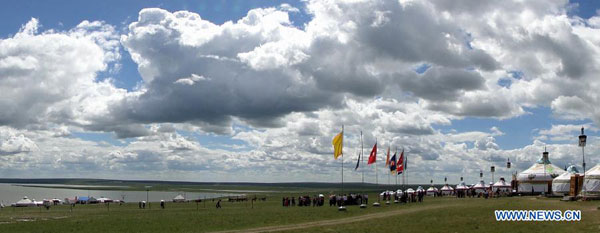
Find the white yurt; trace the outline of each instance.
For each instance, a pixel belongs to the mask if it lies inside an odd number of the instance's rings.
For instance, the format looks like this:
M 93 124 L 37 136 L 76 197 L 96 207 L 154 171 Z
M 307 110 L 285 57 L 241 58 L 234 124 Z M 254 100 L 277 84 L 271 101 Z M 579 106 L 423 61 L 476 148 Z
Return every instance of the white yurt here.
M 554 195 L 563 196 L 568 195 L 570 191 L 570 184 L 571 176 L 579 173 L 579 170 L 574 165 L 568 167 L 566 172 L 559 176 L 554 179 L 552 183 L 552 190 L 554 194 Z
M 403 192 L 401 189 L 397 189 L 399 190 L 396 190 L 396 196 L 398 197 L 402 196 Z
M 418 192 L 425 192 L 424 188 L 422 186 L 418 186 L 417 190 L 415 191 Z
M 35 200 L 31 200 L 26 196 L 20 200 L 16 202 L 13 206 L 20 207 L 25 207 L 36 206 Z
M 480 182 L 474 185 L 473 188 L 477 194 L 485 192 L 485 191 L 489 186 L 485 184 L 486 183 L 482 180 L 480 180 Z
M 411 188 L 408 188 L 406 191 L 407 194 L 411 194 L 415 193 L 415 190 Z
M 552 187 L 551 186 L 553 179 L 566 172 L 559 167 L 551 163 L 548 156 L 549 152 L 543 152 L 542 157 L 534 164 L 526 170 L 518 174 L 517 178 L 518 186 L 518 192 L 527 194 L 529 193 L 533 194 L 545 192 L 550 192 Z
M 464 181 L 461 181 L 456 187 L 455 189 L 458 191 L 462 190 L 463 191 L 468 190 L 469 188 L 465 183 Z
M 446 184 L 440 189 L 443 196 L 444 195 L 452 195 L 454 190 L 454 189 L 447 184 Z
M 186 200 L 186 198 L 182 195 L 180 194 L 178 195 L 171 200 L 174 202 L 185 202 Z
M 439 190 L 435 187 L 432 186 L 430 187 L 426 190 L 426 194 L 429 196 L 434 196 L 438 191 Z
M 583 183 L 582 190 L 582 194 L 586 195 L 587 198 L 588 196 L 595 197 L 600 197 L 600 164 L 599 164 L 587 171 L 586 171 Z
M 511 184 L 506 182 L 504 178 L 502 176 L 497 182 L 492 185 L 492 191 L 494 192 L 498 191 L 503 192 L 511 192 Z

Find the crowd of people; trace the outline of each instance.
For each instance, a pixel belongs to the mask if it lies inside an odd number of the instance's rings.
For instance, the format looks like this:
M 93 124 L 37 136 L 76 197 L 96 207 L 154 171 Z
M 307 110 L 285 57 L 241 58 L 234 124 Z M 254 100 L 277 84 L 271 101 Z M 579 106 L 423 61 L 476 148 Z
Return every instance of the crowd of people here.
M 342 195 L 330 195 L 329 198 L 329 206 L 336 206 L 355 205 L 368 204 L 368 195 L 366 194 L 344 194 Z
M 282 204 L 284 207 L 295 206 L 310 206 L 312 205 L 314 207 L 319 206 L 323 206 L 324 204 L 324 196 L 322 195 L 316 195 L 312 197 L 311 198 L 309 195 L 299 196 L 296 200 L 296 197 L 283 197 L 282 200 Z
M 424 191 L 419 190 L 417 191 L 409 193 L 407 192 L 402 192 L 401 194 L 395 193 L 391 194 L 387 192 L 384 192 L 382 196 L 384 201 L 392 201 L 392 199 L 401 203 L 422 202 L 423 202 L 426 192 Z
M 478 192 L 476 189 L 472 189 L 463 190 L 459 190 L 455 191 L 457 198 L 467 198 L 465 197 L 474 198 L 476 197 L 481 198 L 486 198 L 502 197 L 511 196 L 511 192 L 507 190 L 496 189 L 498 190 L 494 191 L 487 189 L 487 188 Z
M 384 191 L 376 201 L 392 201 L 400 203 L 419 203 L 423 202 L 426 196 L 440 197 L 443 196 L 441 190 L 429 195 L 428 196 L 426 191 L 422 189 L 418 189 L 417 191 L 401 192 Z M 334 194 L 329 195 L 329 206 L 340 206 L 369 204 L 369 196 L 365 193 L 353 193 L 349 194 L 336 195 Z M 312 196 L 306 195 L 297 197 L 282 197 L 282 206 L 286 207 L 291 206 L 323 206 L 325 197 L 321 194 Z M 464 190 L 454 190 L 451 195 L 461 198 L 467 197 L 471 198 L 475 197 L 486 198 L 509 196 L 512 194 L 508 191 L 499 189 L 495 191 L 488 189 L 478 191 L 475 189 L 468 189 Z

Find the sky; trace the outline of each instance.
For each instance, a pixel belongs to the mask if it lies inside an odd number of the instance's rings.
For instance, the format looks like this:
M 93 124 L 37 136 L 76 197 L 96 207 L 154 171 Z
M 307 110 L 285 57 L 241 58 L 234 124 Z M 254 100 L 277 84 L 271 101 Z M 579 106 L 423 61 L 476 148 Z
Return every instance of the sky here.
M 600 162 L 599 132 L 600 8 L 599 1 L 474 1 L 412 0 L 292 1 L 239 0 L 235 1 L 7 1 L 0 8 L 0 178 L 86 178 L 237 182 L 340 182 L 342 159 L 334 160 L 331 139 L 344 128 L 345 181 L 360 182 L 364 173 L 366 182 L 387 182 L 384 160 L 388 147 L 394 153 L 404 150 L 409 162 L 407 169 L 411 183 L 443 183 L 444 177 L 456 184 L 462 176 L 469 183 L 477 183 L 481 169 L 487 182 L 491 181 L 490 166 L 496 166 L 496 179 L 528 168 L 548 149 L 551 161 L 558 166 L 581 166 L 582 152 L 576 142 L 582 126 L 589 140 L 585 150 L 588 169 Z M 353 170 L 361 150 L 367 156 L 377 141 L 379 170 L 365 164 Z M 513 168 L 505 168 L 509 159 Z

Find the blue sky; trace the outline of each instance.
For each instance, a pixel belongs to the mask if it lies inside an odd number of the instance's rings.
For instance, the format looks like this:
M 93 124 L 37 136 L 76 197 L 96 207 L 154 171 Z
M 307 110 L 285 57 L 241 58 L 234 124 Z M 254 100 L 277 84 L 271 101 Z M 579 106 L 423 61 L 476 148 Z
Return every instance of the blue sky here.
M 564 5 L 557 3 L 509 2 L 516 10 L 503 12 L 495 20 L 519 30 L 496 30 L 486 22 L 466 19 L 490 17 L 483 6 L 436 3 L 435 8 L 417 2 L 399 6 L 399 1 L 384 1 L 371 3 L 252 0 L 186 1 L 63 1 L 6 0 L 0 8 L 0 39 L 28 46 L 14 35 L 33 18 L 37 19 L 38 34 L 29 35 L 42 43 L 50 40 L 39 33 L 65 35 L 83 21 L 100 21 L 115 28 L 110 46 L 97 44 L 104 56 L 118 50 L 121 59 L 89 60 L 89 70 L 78 71 L 81 78 L 59 77 L 55 89 L 39 91 L 53 85 L 42 76 L 48 71 L 48 78 L 59 72 L 43 70 L 44 67 L 71 67 L 71 62 L 91 51 L 87 46 L 76 58 L 34 68 L 30 76 L 13 76 L 22 68 L 14 59 L 43 57 L 45 53 L 63 56 L 64 50 L 31 52 L 25 47 L 16 52 L 0 44 L 0 74 L 10 78 L 10 82 L 0 82 L 6 101 L 0 104 L 8 113 L 0 116 L 0 155 L 5 154 L 16 160 L 23 153 L 52 153 L 66 143 L 58 139 L 97 143 L 98 148 L 78 148 L 57 159 L 73 161 L 76 154 L 96 153 L 123 161 L 155 156 L 172 164 L 199 154 L 211 154 L 199 167 L 215 166 L 220 155 L 236 161 L 246 157 L 266 161 L 268 170 L 302 157 L 312 158 L 327 155 L 336 119 L 345 119 L 352 145 L 356 145 L 356 133 L 363 129 L 368 145 L 373 138 L 414 148 L 423 165 L 435 160 L 440 173 L 470 168 L 446 167 L 448 157 L 468 154 L 477 160 L 478 166 L 486 166 L 516 150 L 515 159 L 527 160 L 540 155 L 531 153 L 536 141 L 555 146 L 560 162 L 570 161 L 577 128 L 582 125 L 591 126 L 587 134 L 597 139 L 600 111 L 594 104 L 598 97 L 594 93 L 597 54 L 591 47 L 599 44 L 592 35 L 600 24 L 600 1 L 580 0 Z M 130 30 L 144 10 L 153 17 L 173 18 L 173 12 L 182 11 L 193 21 L 188 28 L 177 28 L 152 19 Z M 530 15 L 537 24 L 521 23 L 513 14 L 526 11 L 536 12 Z M 193 13 L 215 25 L 209 30 L 193 31 L 202 21 L 193 19 Z M 122 64 L 119 72 L 110 72 L 97 65 Z M 466 15 L 464 19 L 443 19 L 440 9 L 451 15 Z M 566 23 L 553 8 L 564 10 L 571 21 Z M 148 64 L 136 64 L 130 54 L 138 54 Z M 252 9 L 273 7 L 276 12 L 256 11 L 251 16 Z M 171 34 L 148 33 L 153 27 L 163 29 Z M 280 6 L 285 3 L 300 10 L 285 10 Z M 101 81 L 111 77 L 114 82 L 103 86 Z M 244 17 L 253 23 L 234 24 Z M 16 79 L 30 82 L 18 87 Z M 486 147 L 474 152 L 477 142 Z M 282 14 L 293 24 L 282 23 Z M 542 16 L 551 16 L 552 20 L 542 21 Z M 464 139 L 462 133 L 478 138 Z M 19 90 L 16 98 L 9 90 Z M 310 6 L 315 15 L 305 12 Z M 502 134 L 492 133 L 495 126 Z M 489 9 L 498 8 L 490 1 Z M 234 26 L 222 25 L 231 20 Z M 528 42 L 522 38 L 538 38 Z

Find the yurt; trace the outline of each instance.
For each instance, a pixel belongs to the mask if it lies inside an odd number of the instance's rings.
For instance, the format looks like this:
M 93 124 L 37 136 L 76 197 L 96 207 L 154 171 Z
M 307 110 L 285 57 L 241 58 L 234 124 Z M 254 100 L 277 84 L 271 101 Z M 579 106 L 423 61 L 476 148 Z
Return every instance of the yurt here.
M 480 180 L 480 182 L 474 185 L 473 188 L 476 191 L 474 192 L 478 194 L 480 193 L 484 193 L 485 191 L 489 186 L 485 184 L 486 183 L 482 180 Z
M 583 183 L 582 190 L 582 194 L 586 195 L 586 197 L 600 197 L 600 164 L 587 171 L 586 171 Z
M 438 191 L 439 190 L 435 187 L 432 186 L 430 187 L 426 190 L 426 194 L 429 196 L 435 196 L 435 195 Z
M 35 200 L 31 200 L 26 196 L 22 199 L 13 204 L 13 206 L 18 207 L 25 207 L 36 206 Z
M 578 169 L 574 166 L 573 165 L 568 167 L 566 172 L 559 176 L 554 179 L 552 183 L 552 190 L 554 195 L 560 196 L 564 196 L 569 194 L 570 190 L 570 186 L 571 176 L 579 173 Z
M 411 194 L 415 193 L 415 190 L 411 189 L 413 188 L 408 188 L 406 191 L 406 193 L 410 195 Z
M 186 200 L 186 198 L 182 195 L 180 194 L 178 195 L 171 200 L 174 202 L 185 202 Z
M 544 192 L 551 192 L 553 179 L 566 172 L 559 167 L 551 163 L 548 156 L 549 152 L 543 152 L 542 157 L 534 164 L 526 170 L 518 174 L 517 178 L 518 186 L 518 192 L 526 194 L 538 194 Z
M 417 190 L 415 191 L 418 192 L 425 192 L 424 188 L 422 186 L 418 186 Z
M 397 189 L 399 190 L 396 190 L 396 196 L 398 197 L 402 196 L 403 192 L 401 189 Z
M 469 189 L 469 188 L 465 183 L 464 181 L 460 181 L 462 182 L 460 183 L 456 186 L 456 190 L 459 191 L 464 191 Z
M 497 182 L 492 185 L 492 191 L 494 192 L 498 191 L 503 192 L 511 192 L 511 186 L 509 182 L 508 184 L 502 176 Z
M 454 190 L 454 189 L 447 184 L 446 184 L 440 189 L 443 196 L 444 195 L 452 195 Z

